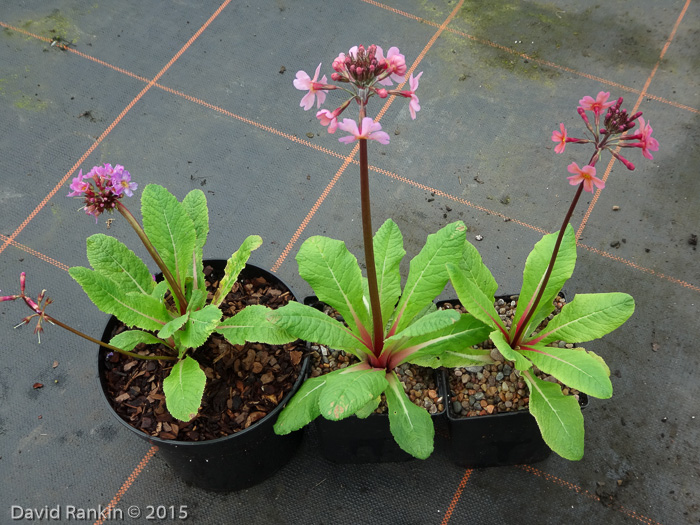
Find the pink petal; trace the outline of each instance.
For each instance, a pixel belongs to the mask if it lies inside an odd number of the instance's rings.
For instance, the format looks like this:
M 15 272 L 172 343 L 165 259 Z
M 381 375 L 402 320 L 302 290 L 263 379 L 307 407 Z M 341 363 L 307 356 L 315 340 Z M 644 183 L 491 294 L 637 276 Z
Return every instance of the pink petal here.
M 308 110 L 312 108 L 314 104 L 315 96 L 316 95 L 312 92 L 310 91 L 301 99 L 300 106 L 304 108 L 304 110 Z
M 296 89 L 303 90 L 309 90 L 311 87 L 311 80 L 308 74 L 301 70 L 296 73 L 296 79 L 292 82 Z

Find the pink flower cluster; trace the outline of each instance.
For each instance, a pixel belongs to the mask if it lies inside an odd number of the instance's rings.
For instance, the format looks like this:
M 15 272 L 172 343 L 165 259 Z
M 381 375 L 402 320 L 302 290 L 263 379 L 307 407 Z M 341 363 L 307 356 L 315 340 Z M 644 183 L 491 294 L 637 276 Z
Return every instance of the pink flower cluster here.
M 322 125 L 328 127 L 328 132 L 332 134 L 339 128 L 351 134 L 338 140 L 349 143 L 359 139 L 376 140 L 383 144 L 389 143 L 389 135 L 382 131 L 380 123 L 365 124 L 367 118 L 361 110 L 362 119 L 359 128 L 357 122 L 345 118 L 340 124 L 337 119 L 354 99 L 364 109 L 370 97 L 376 95 L 380 97 L 399 96 L 409 99 L 409 112 L 412 119 L 416 119 L 416 113 L 421 109 L 419 100 L 416 94 L 422 72 L 416 76 L 410 75 L 408 90 L 388 89 L 382 86 L 391 86 L 393 82 L 399 83 L 404 82 L 407 69 L 405 58 L 396 47 L 391 47 L 385 56 L 381 47 L 372 45 L 367 48 L 361 45 L 350 48 L 347 54 L 341 53 L 333 60 L 332 67 L 334 71 L 331 76 L 332 81 L 341 83 L 340 86 L 329 84 L 325 75 L 319 79 L 321 64 L 317 67 L 313 79 L 305 71 L 298 71 L 293 83 L 296 88 L 307 92 L 302 99 L 300 105 L 305 110 L 311 109 L 315 102 L 319 110 L 316 115 Z M 325 102 L 327 91 L 341 89 L 351 94 L 350 98 L 333 111 L 319 108 Z M 350 87 L 342 87 L 344 83 Z
M 79 197 L 84 199 L 84 209 L 87 214 L 92 215 L 96 218 L 104 211 L 113 211 L 119 199 L 125 195 L 131 197 L 137 188 L 137 183 L 131 181 L 130 173 L 120 165 L 113 166 L 105 162 L 104 166 L 95 166 L 84 176 L 81 169 L 78 176 L 74 178 L 70 186 L 71 192 L 66 196 L 71 197 Z
M 623 98 L 621 97 L 615 101 L 608 101 L 610 93 L 600 91 L 595 99 L 589 96 L 582 97 L 576 110 L 593 136 L 593 139 L 581 139 L 569 137 L 564 124 L 560 122 L 560 129 L 553 131 L 551 140 L 557 143 L 554 149 L 557 154 L 563 153 L 567 143 L 595 143 L 596 151 L 588 165 L 580 169 L 576 163 L 569 164 L 568 171 L 574 175 L 568 178 L 570 184 L 575 185 L 583 183 L 585 191 L 594 192 L 594 187 L 604 189 L 604 182 L 595 176 L 595 166 L 601 151 L 608 150 L 618 160 L 630 170 L 635 170 L 634 164 L 612 149 L 621 148 L 641 148 L 643 156 L 648 159 L 654 159 L 650 151 L 658 151 L 659 145 L 658 141 L 651 136 L 652 128 L 641 116 L 641 111 L 629 116 L 626 110 L 621 108 Z M 623 135 L 635 126 L 638 118 L 640 129 L 632 135 Z M 586 112 L 593 112 L 594 124 L 591 124 Z M 601 127 L 601 116 L 605 112 L 602 129 Z

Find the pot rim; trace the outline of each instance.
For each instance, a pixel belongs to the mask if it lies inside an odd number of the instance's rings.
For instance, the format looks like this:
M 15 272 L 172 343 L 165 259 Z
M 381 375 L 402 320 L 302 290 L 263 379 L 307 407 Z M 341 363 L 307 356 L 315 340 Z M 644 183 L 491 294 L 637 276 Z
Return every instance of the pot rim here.
M 122 418 L 110 404 L 102 379 L 102 371 L 104 367 L 104 355 L 108 350 L 100 346 L 98 351 L 97 362 L 98 373 L 96 378 L 101 396 L 107 406 L 110 413 L 124 426 L 141 438 L 155 445 L 192 447 L 210 444 L 219 444 L 255 429 L 258 423 L 262 424 L 278 414 L 286 405 L 299 388 L 302 382 L 306 379 L 310 366 L 310 359 L 308 355 L 302 359 L 302 365 L 298 376 L 289 392 L 283 398 L 273 410 L 247 428 L 229 435 L 208 440 L 192 441 L 169 440 L 149 435 L 141 430 L 134 427 Z M 268 279 L 271 278 L 285 285 L 296 302 L 296 296 L 290 287 L 279 277 L 258 266 L 247 263 L 239 275 L 247 273 L 256 272 Z M 220 263 L 225 265 L 227 261 L 223 259 L 205 259 L 203 263 Z M 118 319 L 111 315 L 105 327 L 105 333 L 110 323 Z

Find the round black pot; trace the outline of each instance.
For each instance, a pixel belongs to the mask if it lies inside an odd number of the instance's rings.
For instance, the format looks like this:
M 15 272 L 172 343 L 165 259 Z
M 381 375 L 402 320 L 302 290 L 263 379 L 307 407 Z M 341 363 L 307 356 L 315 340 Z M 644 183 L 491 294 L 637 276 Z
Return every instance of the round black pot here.
M 280 412 L 300 387 L 307 374 L 310 366 L 308 356 L 304 359 L 300 373 L 292 389 L 270 413 L 246 429 L 228 436 L 212 440 L 195 442 L 168 440 L 150 436 L 132 426 L 118 415 L 111 405 L 103 378 L 108 350 L 100 346 L 98 362 L 98 374 L 101 390 L 111 413 L 123 426 L 144 441 L 157 446 L 161 455 L 181 479 L 187 483 L 209 491 L 226 492 L 245 489 L 264 481 L 291 460 L 302 440 L 303 433 L 299 431 L 283 436 L 276 435 L 273 428 Z M 278 277 L 258 267 L 247 265 L 239 276 L 243 278 L 262 276 L 271 282 L 278 282 L 286 286 Z M 109 341 L 113 330 L 120 322 L 113 316 L 105 328 L 102 341 Z M 226 260 L 209 260 L 204 263 L 215 267 L 220 266 L 222 273 Z

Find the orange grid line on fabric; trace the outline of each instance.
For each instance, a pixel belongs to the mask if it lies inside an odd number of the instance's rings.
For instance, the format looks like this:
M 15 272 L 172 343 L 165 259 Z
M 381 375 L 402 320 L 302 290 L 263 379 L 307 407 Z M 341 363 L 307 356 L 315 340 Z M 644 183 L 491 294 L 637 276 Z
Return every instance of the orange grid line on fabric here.
M 465 487 L 472 473 L 472 469 L 467 469 L 464 474 L 458 486 L 448 507 L 442 520 L 441 525 L 447 525 L 453 513 Z
M 33 249 L 19 243 L 15 241 L 4 235 L 0 234 L 0 241 L 4 242 L 8 242 L 8 244 L 53 265 L 65 271 L 69 271 L 69 266 L 43 254 Z
M 129 489 L 158 450 L 158 446 L 153 445 L 134 469 L 109 503 L 103 510 L 101 518 L 95 521 L 94 525 L 102 525 L 109 517 L 116 506 Z
M 0 247 L 0 254 L 4 251 L 11 241 L 15 239 L 19 234 L 59 190 L 75 171 L 89 156 L 131 109 L 173 64 L 192 44 L 220 13 L 231 0 L 225 0 L 221 5 L 214 13 L 180 49 L 158 73 L 121 112 L 117 117 L 88 149 L 59 182 L 49 193 Z M 42 40 L 46 40 L 46 37 L 37 37 Z
M 514 467 L 544 479 L 580 494 L 598 502 L 601 501 L 599 497 L 577 485 L 545 472 L 528 465 L 516 465 Z M 623 513 L 630 517 L 635 519 L 647 525 L 661 525 L 660 523 L 652 519 L 638 513 L 621 505 L 617 505 L 610 508 Z
M 641 94 L 640 90 L 611 81 L 604 78 L 585 73 L 566 66 L 561 65 L 526 54 L 514 49 L 483 38 L 477 37 L 456 29 L 446 27 L 446 31 L 484 45 L 501 50 L 535 63 L 557 69 L 624 90 L 632 93 Z M 423 24 L 439 27 L 438 23 L 414 15 L 394 8 L 373 0 L 361 0 L 364 2 L 400 15 L 417 21 Z M 694 113 L 700 113 L 700 109 L 681 104 L 652 94 L 644 93 L 646 97 L 665 104 Z M 688 0 L 686 6 L 683 10 L 685 12 L 690 1 Z

